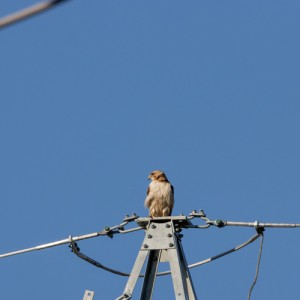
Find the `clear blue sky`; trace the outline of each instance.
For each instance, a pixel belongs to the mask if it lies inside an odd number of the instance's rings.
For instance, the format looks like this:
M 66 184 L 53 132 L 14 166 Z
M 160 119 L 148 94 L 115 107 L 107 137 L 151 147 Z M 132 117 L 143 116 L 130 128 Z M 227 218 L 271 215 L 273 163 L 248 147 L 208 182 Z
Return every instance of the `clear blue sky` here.
M 300 223 L 300 140 L 300 92 L 299 81 L 300 59 L 300 1 L 177 1 L 85 1 L 75 0 L 45 13 L 0 31 L 1 54 L 0 61 L 0 181 L 0 221 L 1 231 L 0 254 L 102 229 L 106 226 L 120 223 L 125 215 L 134 212 L 141 216 L 148 215 L 143 206 L 150 170 L 163 169 L 175 187 L 175 201 L 174 214 L 188 214 L 194 209 L 204 209 L 208 216 L 227 220 Z M 75 299 L 82 300 L 85 288 L 96 291 L 95 300 L 114 299 L 122 294 L 126 280 L 98 269 L 76 258 L 66 245 L 54 248 L 7 258 L 0 261 L 1 299 L 11 300 L 28 299 L 32 300 Z M 299 299 L 300 229 L 268 229 L 265 234 L 265 243 L 258 282 L 252 296 L 253 300 Z M 245 299 L 254 276 L 259 245 L 258 241 L 246 249 L 191 271 L 199 299 L 211 300 L 215 299 L 236 300 Z M 192 263 L 219 253 L 244 241 L 254 234 L 254 228 L 227 228 L 222 229 L 186 230 L 183 243 L 188 261 Z M 103 237 L 81 242 L 81 250 L 109 266 L 125 271 L 130 271 L 143 239 L 143 232 L 138 232 L 125 236 L 117 236 L 112 240 Z M 174 299 L 170 278 L 157 281 L 155 299 Z M 33 1 L 3 1 L 0 8 L 1 16 L 34 2 Z M 138 287 L 134 299 L 139 298 Z

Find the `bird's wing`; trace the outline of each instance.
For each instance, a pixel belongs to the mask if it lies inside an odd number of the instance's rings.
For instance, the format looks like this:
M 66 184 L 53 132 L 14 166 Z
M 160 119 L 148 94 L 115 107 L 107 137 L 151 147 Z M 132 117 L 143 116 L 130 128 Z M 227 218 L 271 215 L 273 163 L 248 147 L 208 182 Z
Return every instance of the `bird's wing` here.
M 151 193 L 151 191 L 150 184 L 147 189 L 147 196 L 145 200 L 144 204 L 146 207 L 150 207 L 152 200 L 153 202 L 154 196 L 153 198 L 153 193 Z

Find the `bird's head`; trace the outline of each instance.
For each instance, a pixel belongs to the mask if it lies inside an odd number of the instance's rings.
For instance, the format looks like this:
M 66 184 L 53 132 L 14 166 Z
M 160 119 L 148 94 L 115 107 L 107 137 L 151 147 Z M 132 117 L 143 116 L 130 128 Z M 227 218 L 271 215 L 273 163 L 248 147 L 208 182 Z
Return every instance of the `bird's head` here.
M 163 181 L 167 182 L 168 180 L 164 172 L 159 170 L 154 170 L 156 171 L 151 172 L 149 176 L 148 177 L 149 180 L 152 180 Z

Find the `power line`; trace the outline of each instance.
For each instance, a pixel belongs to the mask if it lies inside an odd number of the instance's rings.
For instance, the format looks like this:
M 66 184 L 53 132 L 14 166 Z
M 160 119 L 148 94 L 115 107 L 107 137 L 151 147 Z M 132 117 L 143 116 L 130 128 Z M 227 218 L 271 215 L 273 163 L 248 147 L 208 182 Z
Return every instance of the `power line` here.
M 3 28 L 9 25 L 11 25 L 19 21 L 21 21 L 32 16 L 45 11 L 61 3 L 68 1 L 69 0 L 50 0 L 52 1 L 47 1 L 38 3 L 34 5 L 9 15 L 2 18 L 0 18 L 0 28 Z
M 49 248 L 66 244 L 70 244 L 72 241 L 75 242 L 81 240 L 89 239 L 92 238 L 100 236 L 107 236 L 111 237 L 115 234 L 119 233 L 121 234 L 128 233 L 132 232 L 136 230 L 140 230 L 143 229 L 139 227 L 131 229 L 125 230 L 124 231 L 124 226 L 136 219 L 139 218 L 134 214 L 131 216 L 126 216 L 122 223 L 118 225 L 111 227 L 107 227 L 103 230 L 99 232 L 96 232 L 79 236 L 75 237 L 71 237 L 57 241 L 44 244 L 33 247 L 20 250 L 6 253 L 2 254 L 0 254 L 0 258 L 4 258 L 25 253 L 39 250 L 43 250 Z
M 248 300 L 250 300 L 252 291 L 257 281 L 258 277 L 264 238 L 263 232 L 266 227 L 275 228 L 300 228 L 300 223 L 267 223 L 255 221 L 256 222 L 239 222 L 220 220 L 212 220 L 207 217 L 203 210 L 198 211 L 194 211 L 188 216 L 175 216 L 155 218 L 140 218 L 136 215 L 128 216 L 124 218 L 123 222 L 112 227 L 107 227 L 101 231 L 75 237 L 69 236 L 69 238 L 17 251 L 1 254 L 0 258 L 5 258 L 14 255 L 22 254 L 30 251 L 41 250 L 65 244 L 69 244 L 75 254 L 82 259 L 96 266 L 112 273 L 124 276 L 129 276 L 128 283 L 121 297 L 116 299 L 131 299 L 136 280 L 140 277 L 144 277 L 143 291 L 143 295 L 149 295 L 152 293 L 156 276 L 172 274 L 174 289 L 176 295 L 184 293 L 186 300 L 191 299 L 197 299 L 193 286 L 191 277 L 189 273 L 189 269 L 212 261 L 239 250 L 253 242 L 258 238 L 261 237 L 260 247 L 255 276 L 248 294 Z M 186 261 L 181 243 L 182 234 L 180 232 L 184 229 L 207 229 L 212 226 L 216 226 L 220 228 L 228 226 L 253 227 L 257 233 L 247 241 L 231 249 L 207 259 L 194 264 L 188 265 Z M 124 234 L 133 232 L 139 230 L 145 230 L 145 238 L 140 250 L 135 266 L 130 274 L 109 268 L 80 252 L 80 250 L 76 242 L 82 240 L 102 236 L 112 237 L 116 234 Z M 170 261 L 171 271 L 157 273 L 157 267 L 160 260 Z M 145 275 L 140 273 L 143 265 L 148 254 L 149 256 Z M 138 227 L 125 229 L 126 225 L 134 221 L 137 223 Z M 196 224 L 191 221 L 196 218 L 206 222 L 204 224 Z M 188 281 L 184 282 L 185 274 L 188 276 Z M 140 299 L 151 299 L 146 297 Z
M 80 251 L 80 249 L 77 244 L 71 238 L 71 243 L 69 247 L 72 248 L 72 252 L 80 258 L 97 267 L 112 273 L 115 274 L 122 276 L 130 276 L 130 273 L 128 273 L 110 268 L 95 260 L 91 258 L 85 254 Z M 236 251 L 238 251 L 252 243 L 261 236 L 261 233 L 257 233 L 252 237 L 245 242 L 237 246 L 212 257 L 208 258 L 196 263 L 190 264 L 188 266 L 189 269 L 197 267 L 211 262 L 232 253 Z M 171 271 L 163 271 L 165 272 L 160 272 L 155 275 L 159 276 L 162 276 L 171 274 Z M 144 277 L 145 275 L 140 273 L 139 277 Z
M 256 272 L 254 280 L 250 288 L 248 295 L 248 300 L 250 300 L 251 294 L 254 287 L 257 281 L 259 272 L 260 264 L 262 253 L 263 244 L 264 240 L 264 236 L 263 232 L 260 234 L 261 238 L 260 247 L 259 252 L 257 264 L 256 268 Z

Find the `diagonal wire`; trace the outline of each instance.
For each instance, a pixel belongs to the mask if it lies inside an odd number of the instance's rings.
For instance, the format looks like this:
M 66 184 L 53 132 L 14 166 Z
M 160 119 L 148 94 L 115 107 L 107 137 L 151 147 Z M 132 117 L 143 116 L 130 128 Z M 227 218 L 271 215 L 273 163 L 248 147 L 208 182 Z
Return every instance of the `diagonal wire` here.
M 60 3 L 68 1 L 69 0 L 50 0 L 42 2 L 41 2 L 14 13 L 9 15 L 2 18 L 0 18 L 0 28 L 2 28 L 17 22 L 25 19 L 34 15 L 42 12 L 55 6 Z
M 122 276 L 130 276 L 130 274 L 128 273 L 117 270 L 107 267 L 91 258 L 81 252 L 80 251 L 77 246 L 71 238 L 70 241 L 70 245 L 72 249 L 72 252 L 80 258 L 88 262 L 97 267 L 112 273 Z M 190 265 L 188 265 L 188 268 L 193 268 L 205 264 L 234 252 L 239 250 L 245 247 L 256 240 L 261 234 L 257 234 L 255 235 L 245 242 L 237 246 L 236 247 L 226 251 L 212 257 Z M 170 274 L 172 272 L 170 271 L 164 271 L 166 272 L 161 272 L 157 273 L 157 276 L 161 276 Z M 144 277 L 144 274 L 140 274 L 139 277 Z
M 251 294 L 254 287 L 257 281 L 259 272 L 260 264 L 262 253 L 264 239 L 264 235 L 265 234 L 261 233 L 261 237 L 260 248 L 258 258 L 256 269 L 256 272 L 255 277 L 251 286 L 249 290 L 248 296 L 248 300 L 250 300 Z

